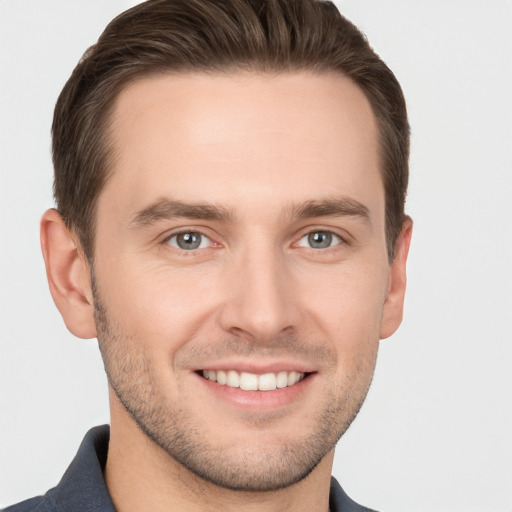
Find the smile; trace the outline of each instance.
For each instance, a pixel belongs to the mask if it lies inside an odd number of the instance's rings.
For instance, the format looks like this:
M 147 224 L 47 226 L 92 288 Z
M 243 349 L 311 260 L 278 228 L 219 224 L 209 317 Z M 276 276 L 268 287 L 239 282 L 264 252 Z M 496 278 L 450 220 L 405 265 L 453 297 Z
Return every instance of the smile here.
M 202 375 L 204 378 L 224 386 L 235 388 L 239 388 L 245 391 L 269 391 L 286 388 L 294 385 L 303 380 L 306 374 L 293 371 L 283 371 L 276 373 L 257 374 L 246 372 L 239 372 L 235 370 L 203 370 Z

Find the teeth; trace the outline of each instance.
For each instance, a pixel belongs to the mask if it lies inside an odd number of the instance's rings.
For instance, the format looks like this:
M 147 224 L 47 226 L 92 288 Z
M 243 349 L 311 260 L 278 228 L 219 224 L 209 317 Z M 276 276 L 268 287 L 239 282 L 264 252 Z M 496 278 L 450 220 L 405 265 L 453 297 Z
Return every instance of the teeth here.
M 243 372 L 239 373 L 234 370 L 223 371 L 203 370 L 202 374 L 204 378 L 229 387 L 239 388 L 246 391 L 268 391 L 285 388 L 291 386 L 303 380 L 306 374 L 293 371 L 289 372 L 283 371 L 276 373 L 268 373 L 259 375 L 247 372 Z
M 277 373 L 276 386 L 278 388 L 284 388 L 288 386 L 288 373 L 284 371 Z
M 217 382 L 222 385 L 225 385 L 227 382 L 227 377 L 226 372 L 222 371 L 218 371 L 217 374 Z
M 294 371 L 293 371 L 288 374 L 288 386 L 291 386 L 297 383 L 300 379 L 300 374 Z M 210 380 L 215 380 L 213 379 L 212 379 L 209 371 L 209 376 Z
M 237 388 L 238 387 L 240 387 L 240 378 L 239 374 L 235 371 L 231 370 L 227 372 L 227 380 L 226 385 Z
M 248 373 L 244 372 L 241 372 L 240 377 L 240 388 L 247 391 L 252 390 L 258 390 L 258 376 L 255 374 Z
M 276 381 L 277 379 L 275 374 L 273 373 L 269 373 L 261 375 L 258 378 L 258 389 L 262 391 L 267 391 L 276 389 L 277 386 Z

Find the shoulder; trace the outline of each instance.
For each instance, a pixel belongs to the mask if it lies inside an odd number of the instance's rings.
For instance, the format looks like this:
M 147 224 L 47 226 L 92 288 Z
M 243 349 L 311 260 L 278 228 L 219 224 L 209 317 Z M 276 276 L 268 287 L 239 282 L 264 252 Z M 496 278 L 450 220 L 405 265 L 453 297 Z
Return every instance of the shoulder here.
M 57 512 L 57 508 L 51 497 L 45 496 L 40 496 L 31 498 L 16 504 L 12 505 L 0 510 L 0 512 Z
M 86 435 L 81 444 L 78 452 L 58 484 L 43 495 L 29 499 L 1 510 L 0 512 L 116 512 L 109 494 L 103 476 L 103 469 L 107 458 L 109 437 L 109 426 L 105 425 L 91 429 Z

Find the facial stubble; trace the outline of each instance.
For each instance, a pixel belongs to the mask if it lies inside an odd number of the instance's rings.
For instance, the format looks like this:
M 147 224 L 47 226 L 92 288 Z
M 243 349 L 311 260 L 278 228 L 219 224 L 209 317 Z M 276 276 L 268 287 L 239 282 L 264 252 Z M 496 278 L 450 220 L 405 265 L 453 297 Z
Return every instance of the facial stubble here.
M 204 428 L 208 418 L 198 421 L 179 401 L 165 396 L 142 340 L 123 333 L 119 325 L 110 315 L 100 296 L 93 278 L 93 289 L 96 325 L 100 350 L 102 355 L 109 384 L 120 402 L 140 429 L 152 442 L 185 468 L 204 481 L 229 490 L 248 492 L 268 492 L 288 487 L 306 478 L 331 451 L 357 415 L 367 394 L 373 374 L 376 360 L 376 350 L 370 351 L 357 367 L 353 375 L 347 376 L 341 384 L 326 378 L 325 392 L 315 413 L 315 426 L 313 430 L 301 432 L 296 437 L 290 437 L 288 432 L 282 432 L 279 440 L 273 435 L 274 444 L 255 441 L 249 433 L 242 443 L 223 445 Z M 328 361 L 323 361 L 324 367 L 335 369 L 337 365 L 335 353 L 328 347 L 315 351 Z M 244 347 L 240 340 L 235 344 L 226 341 L 226 345 L 239 347 L 238 353 L 253 351 L 254 347 Z M 278 417 L 260 419 L 262 424 L 280 421 Z M 297 340 L 288 338 L 282 345 L 300 345 Z M 252 425 L 258 422 L 258 416 L 249 414 Z M 194 353 L 192 349 L 187 357 Z M 274 350 L 279 350 L 274 343 Z

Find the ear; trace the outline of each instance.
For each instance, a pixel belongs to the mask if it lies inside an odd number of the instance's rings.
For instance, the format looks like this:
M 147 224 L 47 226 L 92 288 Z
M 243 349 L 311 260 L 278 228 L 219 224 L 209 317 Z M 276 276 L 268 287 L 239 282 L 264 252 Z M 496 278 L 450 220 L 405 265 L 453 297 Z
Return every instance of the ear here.
M 407 217 L 403 224 L 395 245 L 395 257 L 390 267 L 389 278 L 387 293 L 383 309 L 383 314 L 381 324 L 380 338 L 384 339 L 392 335 L 398 328 L 401 323 L 403 315 L 403 309 L 407 278 L 406 275 L 406 264 L 412 233 L 412 221 L 410 217 Z
M 76 237 L 66 226 L 60 214 L 54 208 L 45 212 L 41 220 L 40 228 L 41 244 L 50 291 L 54 301 L 62 316 L 69 331 L 79 338 L 93 338 L 97 336 L 94 318 L 94 310 L 90 276 L 90 267 L 78 244 Z

